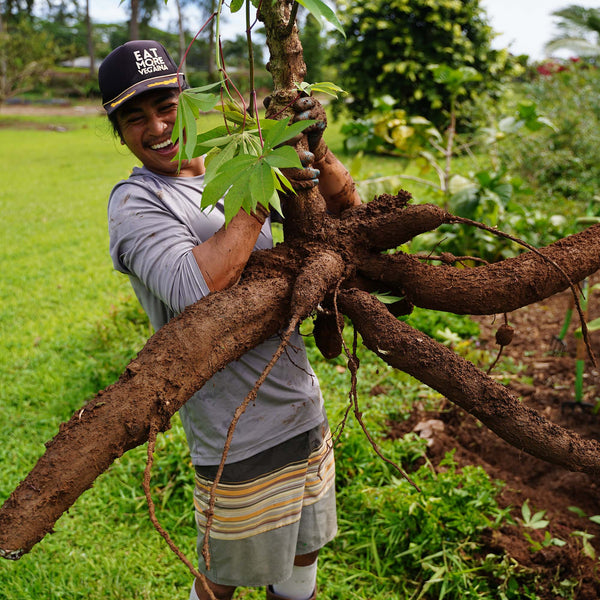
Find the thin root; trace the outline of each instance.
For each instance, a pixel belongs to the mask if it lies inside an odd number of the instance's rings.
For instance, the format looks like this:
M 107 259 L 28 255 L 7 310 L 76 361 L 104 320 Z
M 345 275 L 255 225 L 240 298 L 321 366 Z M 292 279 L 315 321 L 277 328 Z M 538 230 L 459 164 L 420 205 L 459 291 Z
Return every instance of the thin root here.
M 201 582 L 202 586 L 209 596 L 210 600 L 217 600 L 209 586 L 204 575 L 197 570 L 173 541 L 166 530 L 160 524 L 156 516 L 155 506 L 151 496 L 150 483 L 154 452 L 158 428 L 154 421 L 150 426 L 147 454 L 147 463 L 144 471 L 143 488 L 149 511 L 150 520 L 157 531 L 163 538 L 170 548 L 187 567 L 192 575 Z

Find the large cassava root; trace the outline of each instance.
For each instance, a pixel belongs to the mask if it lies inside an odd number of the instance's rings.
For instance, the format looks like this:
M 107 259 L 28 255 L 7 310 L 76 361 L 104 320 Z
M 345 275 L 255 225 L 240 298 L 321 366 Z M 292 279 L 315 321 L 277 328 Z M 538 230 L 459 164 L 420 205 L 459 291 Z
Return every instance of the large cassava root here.
M 550 422 L 535 411 L 527 407 L 505 387 L 489 378 L 471 363 L 421 332 L 396 319 L 372 296 L 360 290 L 347 290 L 341 292 L 338 300 L 340 308 L 354 323 L 362 337 L 365 345 L 391 366 L 408 373 L 434 389 L 478 419 L 495 433 L 515 447 L 544 460 L 573 471 L 582 471 L 596 477 L 600 474 L 600 443 L 594 440 L 587 440 Z
M 156 421 L 159 431 L 168 430 L 171 417 L 213 374 L 263 340 L 279 331 L 285 322 L 285 312 L 280 309 L 289 302 L 292 287 L 286 278 L 273 277 L 268 281 L 244 284 L 219 294 L 212 295 L 187 310 L 155 334 L 117 382 L 101 392 L 63 424 L 54 439 L 46 444 L 46 450 L 33 469 L 10 496 L 0 510 L 0 555 L 14 560 L 27 552 L 50 531 L 61 514 L 124 452 L 147 441 L 151 424 Z M 243 323 L 236 323 L 235 314 L 249 307 L 253 309 Z M 264 303 L 257 300 L 264 293 L 266 297 Z M 201 318 L 205 310 L 211 318 Z M 209 360 L 199 361 L 198 356 L 205 356 Z
M 51 531 L 57 519 L 124 451 L 147 442 L 151 423 L 157 423 L 159 430 L 167 430 L 171 416 L 217 371 L 287 325 L 301 265 L 313 263 L 324 272 L 312 282 L 307 270 L 302 275 L 314 286 L 302 317 L 318 303 L 320 295 L 327 296 L 342 283 L 342 288 L 366 275 L 419 305 L 440 307 L 453 312 L 498 313 L 518 296 L 520 305 L 530 304 L 568 287 L 568 283 L 538 255 L 531 253 L 487 267 L 460 269 L 423 265 L 405 255 L 381 256 L 382 239 L 393 248 L 409 235 L 416 235 L 452 218 L 438 208 L 425 205 L 406 207 L 406 199 L 387 197 L 343 214 L 341 220 L 323 216 L 321 229 L 312 230 L 310 242 L 300 248 L 284 243 L 271 250 L 254 253 L 243 279 L 233 289 L 213 294 L 191 307 L 155 334 L 117 382 L 102 392 L 64 423 L 34 468 L 0 509 L 0 556 L 17 559 Z M 589 473 L 599 474 L 600 454 L 596 445 L 554 427 L 532 411 L 516 411 L 511 393 L 441 345 L 423 341 L 424 335 L 400 324 L 369 295 L 339 291 L 339 309 L 350 316 L 368 345 L 391 365 L 409 373 L 439 391 L 471 413 L 512 444 L 546 460 Z M 573 282 L 584 278 L 600 268 L 600 226 L 589 229 L 543 249 L 563 267 Z M 372 232 L 385 221 L 383 214 L 400 225 L 379 237 Z M 294 304 L 301 307 L 301 293 Z

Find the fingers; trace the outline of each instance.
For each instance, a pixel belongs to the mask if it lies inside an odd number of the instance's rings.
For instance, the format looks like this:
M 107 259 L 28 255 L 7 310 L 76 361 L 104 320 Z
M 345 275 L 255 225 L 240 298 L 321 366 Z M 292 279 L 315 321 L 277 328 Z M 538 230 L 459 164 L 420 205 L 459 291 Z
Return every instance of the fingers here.
M 294 121 L 309 120 L 314 120 L 318 122 L 310 128 L 317 128 L 322 132 L 326 127 L 327 123 L 327 119 L 325 111 L 319 101 L 313 97 L 305 96 L 296 100 L 292 106 L 292 107 L 296 114 L 294 116 L 292 120 Z
M 303 167 L 306 167 L 313 163 L 315 158 L 313 153 L 312 152 L 303 150 L 304 151 L 299 151 L 298 154 L 300 161 Z
M 315 122 L 309 126 L 300 134 L 291 139 L 286 141 L 285 144 L 295 146 L 302 138 L 302 136 L 306 136 L 309 149 L 314 152 L 321 144 L 323 133 L 327 126 L 327 116 L 320 102 L 312 96 L 302 95 L 295 100 L 291 106 L 294 112 L 291 121 L 296 122 L 311 120 Z M 266 108 L 270 106 L 272 98 L 268 96 L 262 101 Z
M 306 128 L 303 132 L 306 136 L 309 148 L 312 152 L 316 149 L 322 139 L 323 133 L 327 126 L 327 119 L 326 114 L 321 104 L 314 97 L 304 96 L 296 100 L 292 107 L 296 113 L 291 121 L 298 122 L 305 120 L 313 120 L 317 122 Z
M 295 191 L 306 190 L 318 186 L 319 182 L 320 170 L 311 167 L 301 169 L 289 169 L 290 172 L 284 173 L 290 182 Z

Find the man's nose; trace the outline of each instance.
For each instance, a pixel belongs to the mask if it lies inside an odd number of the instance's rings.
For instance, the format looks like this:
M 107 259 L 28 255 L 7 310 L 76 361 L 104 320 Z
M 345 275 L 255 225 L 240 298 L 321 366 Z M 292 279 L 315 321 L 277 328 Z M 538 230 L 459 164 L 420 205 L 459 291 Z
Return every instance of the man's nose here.
M 157 114 L 151 114 L 148 120 L 148 130 L 154 135 L 159 135 L 163 133 L 167 127 L 167 123 Z

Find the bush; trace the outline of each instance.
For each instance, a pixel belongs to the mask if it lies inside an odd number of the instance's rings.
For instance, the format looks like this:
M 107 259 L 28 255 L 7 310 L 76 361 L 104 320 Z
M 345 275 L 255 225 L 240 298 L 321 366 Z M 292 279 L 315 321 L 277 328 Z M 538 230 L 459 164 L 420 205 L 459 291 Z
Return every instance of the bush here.
M 443 64 L 455 69 L 468 66 L 488 75 L 481 81 L 469 84 L 464 91 L 469 98 L 474 99 L 483 91 L 493 93 L 505 74 L 513 73 L 516 63 L 505 50 L 493 50 L 490 45 L 494 36 L 478 0 L 467 0 L 460 2 L 444 0 L 434 3 L 427 0 L 395 0 L 391 2 L 380 0 L 361 0 L 353 2 L 342 1 L 338 13 L 347 35 L 347 40 L 340 40 L 333 50 L 334 62 L 339 65 L 340 85 L 353 96 L 349 106 L 354 116 L 362 116 L 370 110 L 372 98 L 387 94 L 400 100 L 398 107 L 414 115 L 422 115 L 441 127 L 450 108 L 450 102 L 444 86 L 435 82 L 433 74 L 426 67 L 431 64 Z
M 546 74 L 536 73 L 531 81 L 522 86 L 522 93 L 532 98 L 555 125 L 557 131 L 545 131 L 542 135 L 519 140 L 503 149 L 503 159 L 525 180 L 538 191 L 537 195 L 544 206 L 560 204 L 562 212 L 568 211 L 575 216 L 584 213 L 586 208 L 598 193 L 598 182 L 600 178 L 600 81 L 597 68 L 580 61 L 565 64 L 562 70 L 554 70 Z M 565 205 L 565 201 L 571 201 L 571 208 Z

